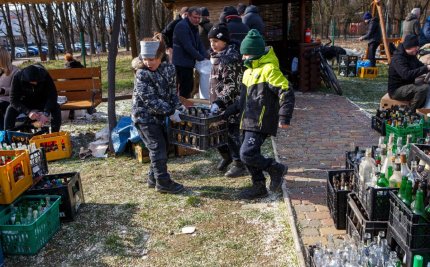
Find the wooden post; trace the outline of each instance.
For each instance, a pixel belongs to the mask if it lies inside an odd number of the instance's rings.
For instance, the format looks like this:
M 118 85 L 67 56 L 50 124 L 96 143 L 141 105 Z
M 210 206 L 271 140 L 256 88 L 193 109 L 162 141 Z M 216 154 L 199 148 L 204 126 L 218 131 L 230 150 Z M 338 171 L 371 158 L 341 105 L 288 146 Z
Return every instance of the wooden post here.
M 389 46 L 386 34 L 386 31 L 384 19 L 382 10 L 381 1 L 379 0 L 374 0 L 373 4 L 375 5 L 379 16 L 380 22 L 381 31 L 382 35 L 385 52 L 385 53 L 387 57 L 388 64 L 390 64 L 391 60 L 391 54 L 389 50 Z

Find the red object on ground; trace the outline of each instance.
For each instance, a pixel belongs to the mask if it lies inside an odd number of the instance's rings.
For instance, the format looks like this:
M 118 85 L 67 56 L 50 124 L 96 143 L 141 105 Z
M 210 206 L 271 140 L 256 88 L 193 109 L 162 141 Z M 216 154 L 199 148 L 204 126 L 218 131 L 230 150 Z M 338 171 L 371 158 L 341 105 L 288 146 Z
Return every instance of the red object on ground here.
M 305 31 L 305 35 L 304 42 L 307 43 L 311 43 L 311 29 L 309 28 L 308 27 Z

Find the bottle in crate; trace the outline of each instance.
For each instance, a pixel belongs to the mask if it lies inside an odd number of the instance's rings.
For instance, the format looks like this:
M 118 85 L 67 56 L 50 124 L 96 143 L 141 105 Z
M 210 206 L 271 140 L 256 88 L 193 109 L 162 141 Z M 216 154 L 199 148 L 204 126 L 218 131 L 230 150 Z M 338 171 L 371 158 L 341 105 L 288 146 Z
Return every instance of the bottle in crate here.
M 395 166 L 393 174 L 389 179 L 389 187 L 394 188 L 400 188 L 401 182 L 402 182 L 401 165 L 400 161 L 396 161 L 395 164 Z
M 359 176 L 361 187 L 359 190 L 359 193 L 361 190 L 361 194 L 364 194 L 365 190 L 366 190 L 367 186 L 371 185 L 375 172 L 376 167 L 376 163 L 374 159 L 373 159 L 371 155 L 372 153 L 371 148 L 367 148 L 365 153 L 365 157 L 361 160 L 361 162 L 359 166 Z

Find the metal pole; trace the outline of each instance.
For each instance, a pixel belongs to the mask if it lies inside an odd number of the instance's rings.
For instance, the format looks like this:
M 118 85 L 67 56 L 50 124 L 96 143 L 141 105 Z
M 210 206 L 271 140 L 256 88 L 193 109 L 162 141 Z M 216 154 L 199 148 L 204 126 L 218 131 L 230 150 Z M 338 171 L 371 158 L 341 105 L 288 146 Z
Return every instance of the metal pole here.
M 80 33 L 81 52 L 81 55 L 83 64 L 86 68 L 86 49 L 84 39 L 84 33 L 82 30 Z

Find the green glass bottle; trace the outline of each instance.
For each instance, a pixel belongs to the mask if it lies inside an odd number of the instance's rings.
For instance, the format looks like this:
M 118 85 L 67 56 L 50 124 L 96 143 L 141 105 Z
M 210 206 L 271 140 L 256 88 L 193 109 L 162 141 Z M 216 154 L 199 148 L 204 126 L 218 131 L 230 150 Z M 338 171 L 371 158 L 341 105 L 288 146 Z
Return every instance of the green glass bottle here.
M 415 198 L 415 203 L 412 210 L 413 213 L 419 215 L 423 217 L 425 217 L 424 199 L 423 192 L 420 187 L 417 191 Z
M 388 166 L 386 178 L 389 180 L 392 175 L 393 175 L 394 171 L 393 166 Z
M 402 179 L 401 185 L 398 193 L 398 197 L 401 199 L 403 199 L 405 192 L 406 187 L 408 179 L 407 176 L 403 176 Z
M 409 207 L 412 201 L 412 181 L 408 180 L 406 185 L 404 195 L 402 199 L 403 203 L 404 203 Z
M 378 179 L 376 184 L 377 184 L 378 187 L 384 188 L 389 186 L 389 181 L 385 176 L 385 174 L 381 173 Z
M 423 267 L 423 257 L 420 255 L 415 255 L 413 261 L 413 267 Z

